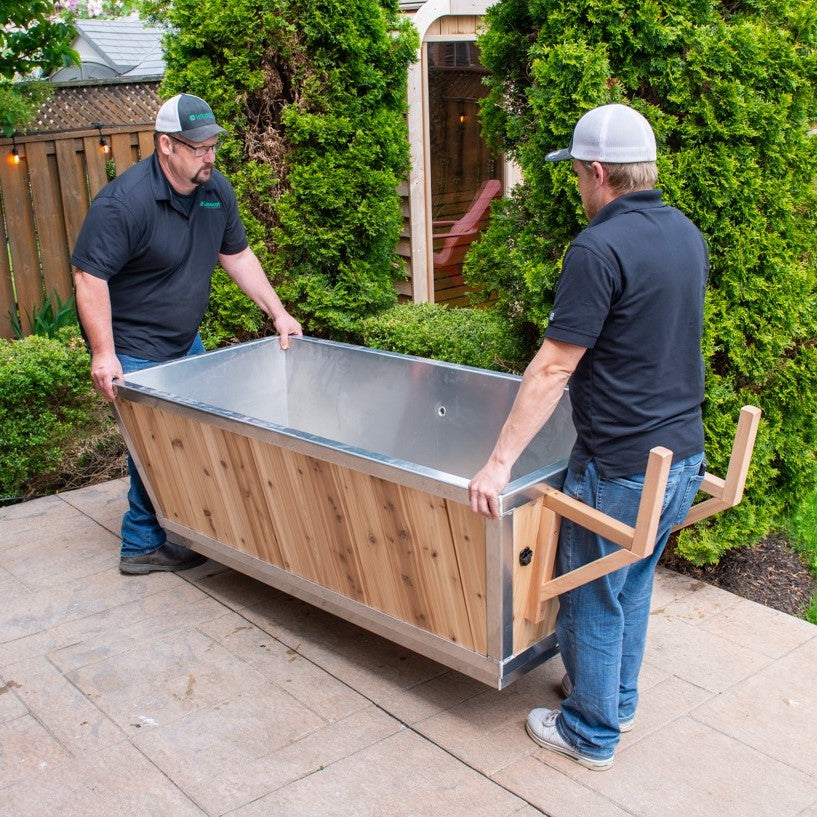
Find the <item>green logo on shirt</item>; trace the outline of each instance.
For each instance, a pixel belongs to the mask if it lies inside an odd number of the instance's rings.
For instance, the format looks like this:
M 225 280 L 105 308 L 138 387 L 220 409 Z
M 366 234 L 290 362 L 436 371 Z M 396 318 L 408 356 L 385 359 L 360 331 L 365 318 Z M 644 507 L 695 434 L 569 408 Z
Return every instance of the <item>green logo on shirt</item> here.
M 202 201 L 200 206 L 206 208 L 221 208 L 221 202 L 217 201 Z

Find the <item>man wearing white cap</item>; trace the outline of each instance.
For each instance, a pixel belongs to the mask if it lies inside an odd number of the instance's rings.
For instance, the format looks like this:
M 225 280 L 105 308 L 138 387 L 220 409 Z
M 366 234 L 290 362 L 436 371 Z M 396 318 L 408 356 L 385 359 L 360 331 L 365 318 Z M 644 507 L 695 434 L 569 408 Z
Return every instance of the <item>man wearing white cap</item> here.
M 610 768 L 621 733 L 634 727 L 638 699 L 637 682 L 645 645 L 654 571 L 672 527 L 685 518 L 704 473 L 701 407 L 704 397 L 704 369 L 701 351 L 704 294 L 708 272 L 708 253 L 701 233 L 681 212 L 663 203 L 657 180 L 655 136 L 646 118 L 628 106 L 613 103 L 590 110 L 577 122 L 569 148 L 546 155 L 546 161 L 572 160 L 589 226 L 576 237 L 566 253 L 544 342 L 524 374 L 518 395 L 489 459 L 469 485 L 472 510 L 494 517 L 498 515 L 498 496 L 508 482 L 511 466 L 552 413 L 568 381 L 577 441 L 572 451 L 563 491 L 631 526 L 635 523 L 649 450 L 660 444 L 674 452 L 655 548 L 650 557 L 561 595 L 556 632 L 566 671 L 561 687 L 565 699 L 560 709 L 536 708 L 529 713 L 525 728 L 536 743 L 596 770 Z M 620 548 L 565 518 L 561 526 L 556 566 L 560 575 Z
M 272 319 L 283 349 L 288 347 L 290 335 L 301 335 L 301 325 L 285 310 L 248 243 L 231 184 L 213 167 L 222 132 L 209 105 L 197 96 L 179 93 L 160 107 L 155 124 L 154 153 L 111 182 L 95 197 L 81 229 L 71 258 L 79 317 L 91 354 L 91 374 L 96 390 L 111 402 L 116 396 L 114 381 L 122 378 L 124 373 L 205 350 L 197 332 L 207 307 L 213 270 L 218 262 L 239 287 Z M 129 508 L 123 519 L 120 572 L 131 574 L 187 569 L 205 560 L 191 551 L 168 541 L 130 456 Z

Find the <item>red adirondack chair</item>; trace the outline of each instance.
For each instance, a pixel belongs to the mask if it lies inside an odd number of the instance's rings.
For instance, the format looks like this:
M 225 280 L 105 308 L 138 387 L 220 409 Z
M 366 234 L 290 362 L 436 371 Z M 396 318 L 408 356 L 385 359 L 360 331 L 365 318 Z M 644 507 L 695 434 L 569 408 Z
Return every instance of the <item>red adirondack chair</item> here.
M 431 228 L 450 226 L 449 232 L 439 233 L 433 232 L 433 239 L 443 239 L 442 247 L 432 255 L 435 270 L 461 266 L 465 255 L 472 242 L 482 229 L 488 214 L 491 201 L 501 194 L 501 182 L 496 179 L 489 179 L 481 185 L 466 213 L 456 221 L 434 221 Z

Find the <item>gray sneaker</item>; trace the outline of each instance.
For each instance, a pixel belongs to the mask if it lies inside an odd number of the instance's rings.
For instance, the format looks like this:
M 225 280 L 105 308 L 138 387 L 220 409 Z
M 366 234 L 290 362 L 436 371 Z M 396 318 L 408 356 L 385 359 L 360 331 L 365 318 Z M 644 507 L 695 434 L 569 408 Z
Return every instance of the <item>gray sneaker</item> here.
M 561 681 L 560 690 L 563 698 L 569 697 L 572 692 L 572 683 L 567 673 L 565 673 Z M 621 733 L 629 732 L 633 729 L 635 722 L 635 715 L 629 719 L 625 720 L 619 722 L 619 729 Z
M 563 698 L 569 697 L 572 693 L 573 686 L 569 676 L 566 672 L 562 678 L 560 686 L 560 690 Z
M 205 557 L 185 547 L 167 542 L 153 551 L 142 555 L 130 557 L 121 557 L 119 568 L 121 574 L 145 574 L 155 571 L 180 571 L 200 565 L 206 561 Z
M 545 708 L 537 708 L 530 711 L 526 721 L 526 730 L 529 735 L 538 745 L 572 759 L 588 769 L 595 770 L 605 770 L 613 766 L 614 756 L 601 760 L 584 755 L 568 743 L 559 733 L 556 724 L 561 711 Z

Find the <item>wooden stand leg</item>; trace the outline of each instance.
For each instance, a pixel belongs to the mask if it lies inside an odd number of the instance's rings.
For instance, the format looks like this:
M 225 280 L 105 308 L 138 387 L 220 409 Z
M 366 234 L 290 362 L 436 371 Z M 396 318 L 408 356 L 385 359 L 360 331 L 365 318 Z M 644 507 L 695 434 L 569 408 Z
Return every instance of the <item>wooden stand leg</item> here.
M 546 602 L 553 597 L 648 556 L 653 552 L 672 455 L 666 448 L 657 447 L 650 452 L 642 495 L 635 527 L 630 527 L 548 486 L 543 487 L 544 505 L 555 516 L 544 541 L 536 545 L 526 607 L 526 618 L 532 621 L 542 621 Z M 747 405 L 741 411 L 726 478 L 722 479 L 706 473 L 700 489 L 713 498 L 693 506 L 683 523 L 674 529 L 686 526 L 739 503 L 742 497 L 761 416 L 760 409 Z M 603 557 L 557 578 L 552 578 L 560 521 L 563 516 L 621 546 L 621 550 Z M 538 550 L 544 555 L 537 558 Z

